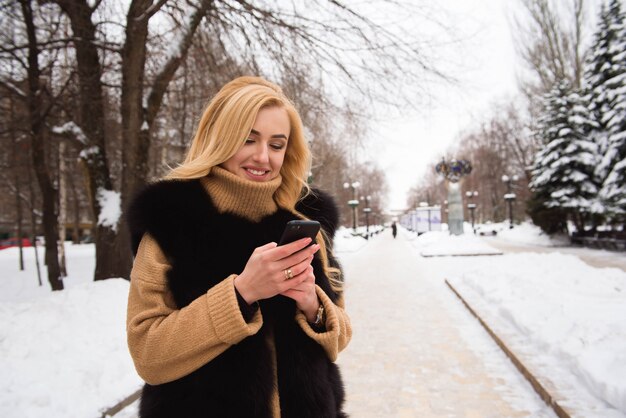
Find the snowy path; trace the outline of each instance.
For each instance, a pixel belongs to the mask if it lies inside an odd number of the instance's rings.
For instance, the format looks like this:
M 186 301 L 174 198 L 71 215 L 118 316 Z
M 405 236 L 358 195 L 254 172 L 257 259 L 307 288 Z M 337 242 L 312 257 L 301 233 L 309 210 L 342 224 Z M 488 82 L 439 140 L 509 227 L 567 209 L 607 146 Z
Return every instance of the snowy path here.
M 603 268 L 611 267 L 620 269 L 626 272 L 626 253 L 622 252 L 573 247 L 546 247 L 526 244 L 514 243 L 495 237 L 483 237 L 483 240 L 491 246 L 505 253 L 535 252 L 540 253 L 558 253 L 575 255 L 587 264 L 594 267 Z
M 376 417 L 554 417 L 553 413 L 540 399 L 474 319 L 445 286 L 441 277 L 431 270 L 428 260 L 420 257 L 400 233 L 395 241 L 387 233 L 374 238 L 363 250 L 352 253 L 339 253 L 347 277 L 346 302 L 354 330 L 352 342 L 339 359 L 347 390 L 347 412 L 353 417 L 363 418 Z

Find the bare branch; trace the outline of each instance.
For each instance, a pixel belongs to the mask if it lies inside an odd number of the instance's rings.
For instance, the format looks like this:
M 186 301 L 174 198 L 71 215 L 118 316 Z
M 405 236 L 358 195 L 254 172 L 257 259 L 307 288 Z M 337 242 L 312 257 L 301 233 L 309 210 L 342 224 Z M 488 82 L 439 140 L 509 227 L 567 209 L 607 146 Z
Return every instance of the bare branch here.
M 27 96 L 27 93 L 26 93 L 16 86 L 10 81 L 2 80 L 0 80 L 0 86 L 8 90 L 22 100 L 26 100 Z

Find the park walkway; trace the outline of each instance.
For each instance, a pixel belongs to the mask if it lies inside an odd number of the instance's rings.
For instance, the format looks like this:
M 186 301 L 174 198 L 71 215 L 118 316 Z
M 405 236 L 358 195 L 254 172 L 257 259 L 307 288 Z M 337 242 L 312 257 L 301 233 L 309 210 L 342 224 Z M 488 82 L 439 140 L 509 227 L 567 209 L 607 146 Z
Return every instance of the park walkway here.
M 556 417 L 540 399 L 507 358 L 446 286 L 443 279 L 428 259 L 420 257 L 401 232 L 395 241 L 387 229 L 356 252 L 338 252 L 346 277 L 346 305 L 352 321 L 353 338 L 347 349 L 340 354 L 339 361 L 346 388 L 346 412 L 353 418 L 401 418 L 420 417 L 479 418 Z M 136 403 L 118 414 L 114 418 L 136 418 Z
M 484 241 L 491 246 L 505 253 L 535 252 L 536 253 L 551 253 L 558 252 L 558 253 L 575 255 L 590 266 L 600 268 L 617 268 L 626 271 L 626 253 L 622 252 L 605 250 L 593 249 L 581 247 L 544 247 L 536 245 L 513 243 L 497 237 L 483 237 Z
M 346 304 L 351 317 L 354 332 L 351 344 L 340 356 L 339 360 L 347 390 L 347 412 L 354 418 L 403 417 L 473 417 L 477 418 L 502 417 L 554 417 L 552 411 L 544 404 L 478 324 L 446 287 L 441 276 L 429 266 L 428 260 L 420 257 L 401 233 L 395 241 L 387 229 L 384 234 L 373 238 L 365 248 L 353 253 L 339 253 L 346 275 Z

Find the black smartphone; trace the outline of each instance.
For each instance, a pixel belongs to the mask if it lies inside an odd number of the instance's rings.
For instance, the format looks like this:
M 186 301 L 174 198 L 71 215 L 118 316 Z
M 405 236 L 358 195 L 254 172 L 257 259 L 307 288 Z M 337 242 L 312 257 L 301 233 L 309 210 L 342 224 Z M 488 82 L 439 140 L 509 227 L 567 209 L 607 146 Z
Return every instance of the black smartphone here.
M 287 223 L 278 245 L 282 245 L 290 243 L 300 239 L 308 237 L 312 239 L 311 243 L 308 245 L 312 245 L 315 241 L 316 236 L 320 228 L 320 223 L 316 221 L 306 220 L 294 220 Z

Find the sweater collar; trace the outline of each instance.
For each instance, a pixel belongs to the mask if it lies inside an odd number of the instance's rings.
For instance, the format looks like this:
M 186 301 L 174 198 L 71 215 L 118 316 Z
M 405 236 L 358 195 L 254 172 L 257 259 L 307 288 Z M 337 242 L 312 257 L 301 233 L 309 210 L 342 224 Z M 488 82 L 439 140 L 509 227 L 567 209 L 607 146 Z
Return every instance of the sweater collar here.
M 279 208 L 273 198 L 275 192 L 282 183 L 282 178 L 280 175 L 274 179 L 266 182 L 256 182 L 242 178 L 218 166 L 211 168 L 209 175 L 201 179 L 201 183 L 211 197 L 214 204 L 219 212 L 230 212 L 244 217 L 254 221 L 258 221 L 262 218 L 275 212 Z

